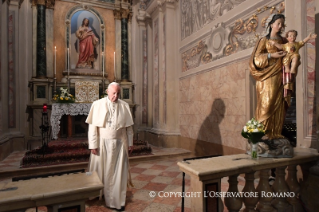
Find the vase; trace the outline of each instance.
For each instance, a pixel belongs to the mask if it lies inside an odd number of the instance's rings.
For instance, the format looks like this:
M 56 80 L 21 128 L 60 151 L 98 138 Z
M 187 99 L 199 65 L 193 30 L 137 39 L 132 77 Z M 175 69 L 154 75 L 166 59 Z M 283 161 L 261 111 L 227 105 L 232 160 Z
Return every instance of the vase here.
M 258 142 L 256 143 L 252 143 L 251 141 L 251 158 L 253 159 L 257 159 L 258 157 Z

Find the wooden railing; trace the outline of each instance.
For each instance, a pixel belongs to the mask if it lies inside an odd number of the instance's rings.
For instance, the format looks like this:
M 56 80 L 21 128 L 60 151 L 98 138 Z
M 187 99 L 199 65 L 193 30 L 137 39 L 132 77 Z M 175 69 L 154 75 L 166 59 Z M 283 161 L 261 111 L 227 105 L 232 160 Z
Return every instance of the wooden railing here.
M 220 183 L 220 179 L 228 176 L 229 188 L 227 192 L 241 195 L 229 195 L 224 197 L 224 203 L 222 203 L 220 198 L 214 203 L 218 205 L 217 209 L 211 208 L 213 204 L 206 203 L 216 197 L 210 197 L 206 195 L 197 196 L 191 198 L 191 211 L 223 211 L 224 204 L 229 211 L 238 211 L 244 206 L 244 211 L 257 211 L 264 212 L 277 210 L 278 212 L 291 210 L 296 211 L 303 211 L 298 197 L 300 189 L 300 184 L 297 179 L 297 165 L 301 167 L 304 181 L 307 177 L 309 168 L 311 164 L 319 159 L 319 153 L 315 149 L 294 148 L 294 158 L 259 158 L 256 160 L 251 159 L 249 155 L 243 154 L 223 156 L 189 161 L 185 162 L 178 162 L 180 169 L 191 177 L 191 191 L 205 193 L 205 189 L 214 182 Z M 240 174 L 245 174 L 245 185 L 242 191 L 238 191 L 238 181 L 237 179 Z M 274 184 L 270 187 L 269 182 L 269 173 L 272 168 L 276 168 L 276 176 Z M 254 183 L 255 178 L 254 176 L 256 171 L 259 171 L 259 182 L 256 189 Z M 216 191 L 220 193 L 220 185 L 218 185 Z M 287 168 L 287 176 L 285 171 Z

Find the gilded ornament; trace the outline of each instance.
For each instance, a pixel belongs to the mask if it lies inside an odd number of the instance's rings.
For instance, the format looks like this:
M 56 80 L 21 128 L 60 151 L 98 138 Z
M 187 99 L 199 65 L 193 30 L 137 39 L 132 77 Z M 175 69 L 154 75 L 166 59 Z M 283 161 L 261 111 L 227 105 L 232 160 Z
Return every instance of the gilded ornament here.
M 121 12 L 119 10 L 115 10 L 113 11 L 114 17 L 114 19 L 120 20 L 121 18 Z
M 46 0 L 46 8 L 53 9 L 54 9 L 55 4 L 55 0 Z

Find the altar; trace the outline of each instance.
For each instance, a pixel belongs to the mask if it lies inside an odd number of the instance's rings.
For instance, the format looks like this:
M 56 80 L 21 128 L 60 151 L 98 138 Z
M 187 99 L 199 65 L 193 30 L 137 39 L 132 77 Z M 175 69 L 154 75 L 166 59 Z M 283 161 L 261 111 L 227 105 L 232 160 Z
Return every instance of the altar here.
M 52 130 L 52 139 L 58 139 L 58 134 L 60 130 L 60 120 L 63 115 L 68 115 L 72 116 L 81 115 L 88 115 L 89 112 L 91 107 L 92 103 L 53 103 L 52 106 L 51 118 L 50 118 Z

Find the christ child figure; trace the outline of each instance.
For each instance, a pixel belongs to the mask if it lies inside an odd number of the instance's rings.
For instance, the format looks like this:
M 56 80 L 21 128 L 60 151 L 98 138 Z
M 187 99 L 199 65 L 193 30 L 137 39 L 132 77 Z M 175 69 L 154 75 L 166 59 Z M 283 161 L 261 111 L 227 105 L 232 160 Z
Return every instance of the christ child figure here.
M 286 37 L 288 41 L 288 43 L 284 44 L 280 44 L 273 42 L 275 41 L 270 41 L 270 44 L 276 46 L 279 50 L 283 50 L 287 52 L 286 56 L 283 57 L 283 61 L 282 61 L 285 68 L 284 69 L 285 73 L 297 74 L 297 69 L 300 64 L 300 60 L 299 49 L 304 46 L 304 44 L 308 42 L 309 40 L 317 38 L 317 34 L 311 33 L 303 40 L 298 42 L 295 41 L 298 34 L 296 30 L 290 30 L 286 33 Z

